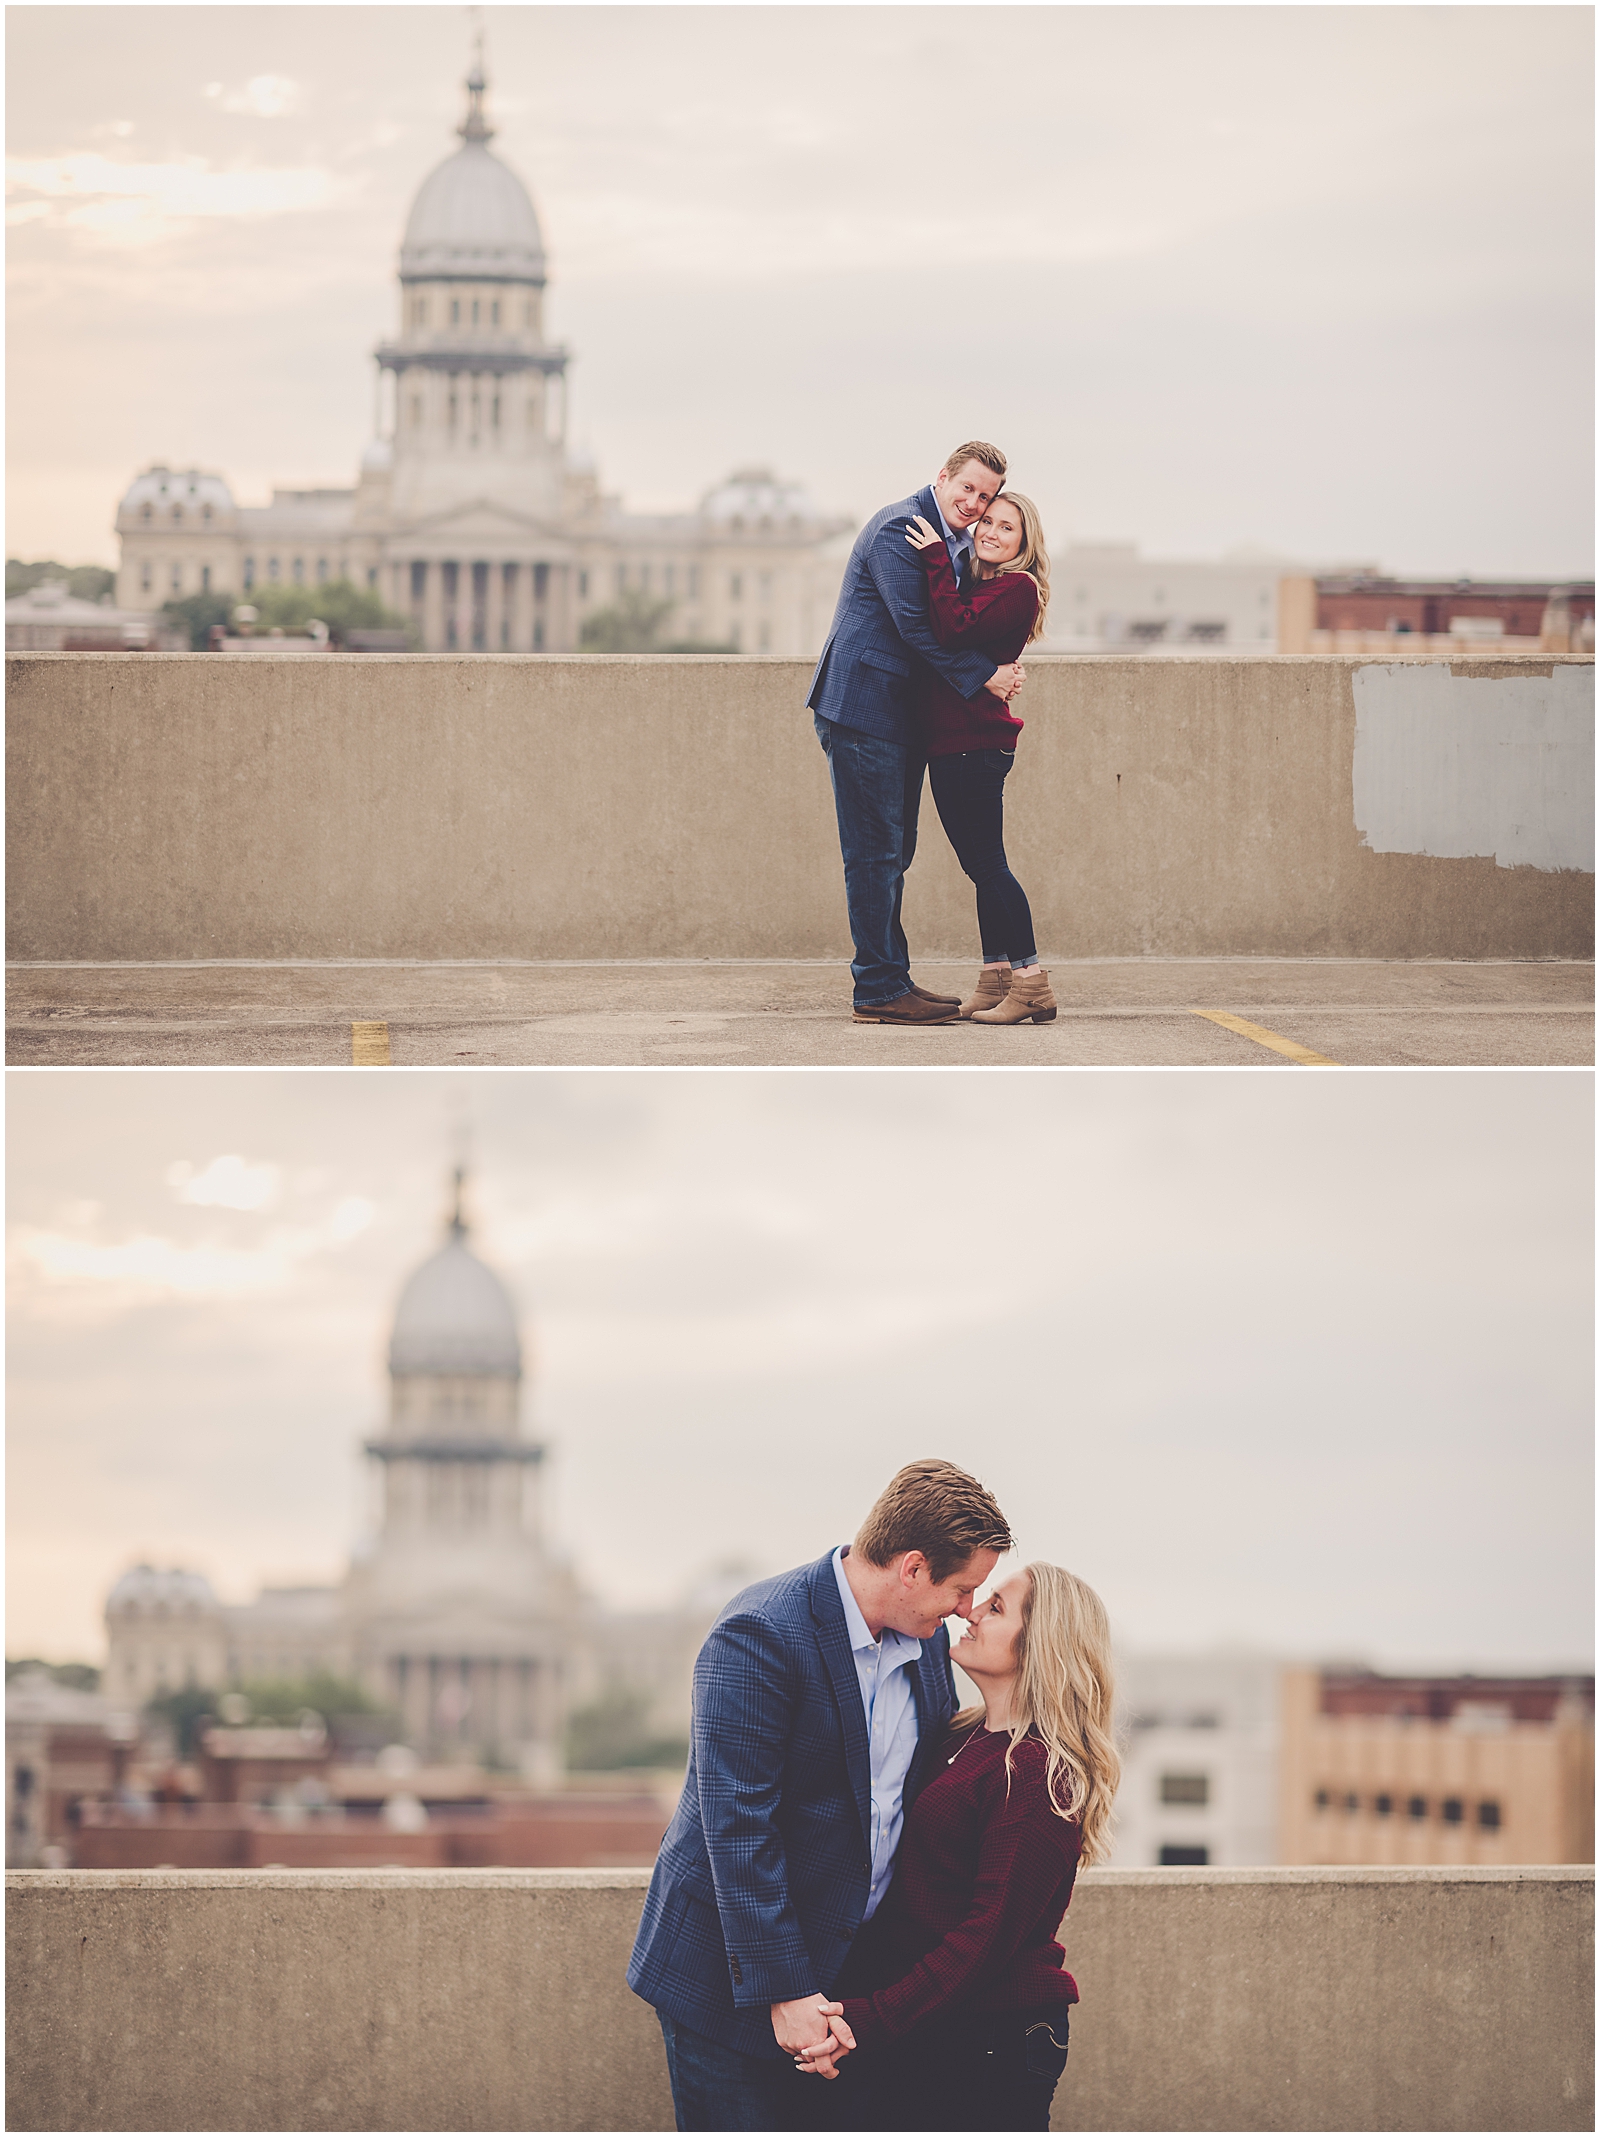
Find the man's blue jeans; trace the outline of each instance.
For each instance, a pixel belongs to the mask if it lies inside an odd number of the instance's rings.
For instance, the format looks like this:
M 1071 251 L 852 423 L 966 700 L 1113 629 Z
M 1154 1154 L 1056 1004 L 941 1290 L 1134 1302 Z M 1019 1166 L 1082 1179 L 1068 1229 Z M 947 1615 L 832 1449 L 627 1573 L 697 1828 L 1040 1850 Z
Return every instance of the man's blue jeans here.
M 901 923 L 903 880 L 915 853 L 918 817 L 926 761 L 919 747 L 896 744 L 814 715 L 817 736 L 826 755 L 835 799 L 849 920 L 855 953 L 851 966 L 856 1007 L 878 1006 L 908 992 L 911 983 L 907 941 Z

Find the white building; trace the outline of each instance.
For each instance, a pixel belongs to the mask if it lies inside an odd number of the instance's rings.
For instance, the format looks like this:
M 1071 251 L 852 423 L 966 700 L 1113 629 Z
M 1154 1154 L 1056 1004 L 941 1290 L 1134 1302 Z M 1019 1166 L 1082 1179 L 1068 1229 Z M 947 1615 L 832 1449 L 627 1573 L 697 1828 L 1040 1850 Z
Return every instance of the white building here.
M 401 241 L 397 329 L 378 349 L 380 434 L 364 451 L 353 488 L 275 489 L 268 506 L 240 506 L 220 473 L 155 465 L 136 477 L 117 510 L 119 603 L 145 612 L 192 593 L 238 594 L 349 579 L 409 619 L 427 650 L 562 651 L 576 648 L 583 618 L 631 591 L 673 603 L 665 637 L 726 643 L 747 652 L 802 655 L 820 650 L 840 583 L 850 522 L 821 515 L 801 490 L 762 468 L 745 468 L 709 491 L 693 514 L 630 516 L 567 447 L 566 349 L 547 340 L 542 313 L 547 263 L 538 217 L 523 181 L 491 151 L 481 62 L 469 76 L 461 145 L 420 186 Z
M 1270 654 L 1277 650 L 1279 581 L 1312 568 L 1281 557 L 1243 552 L 1215 561 L 1146 559 L 1133 543 L 1068 544 L 1052 555 L 1048 635 L 1039 649 L 1052 652 L 1143 652 L 1172 656 Z
M 1220 1652 L 1195 1655 L 1133 1655 L 1118 1657 L 1116 1682 L 1117 1742 L 1124 1762 L 1110 1863 L 1118 1868 L 1194 1864 L 1232 1867 L 1277 1863 L 1281 1662 L 1256 1654 Z

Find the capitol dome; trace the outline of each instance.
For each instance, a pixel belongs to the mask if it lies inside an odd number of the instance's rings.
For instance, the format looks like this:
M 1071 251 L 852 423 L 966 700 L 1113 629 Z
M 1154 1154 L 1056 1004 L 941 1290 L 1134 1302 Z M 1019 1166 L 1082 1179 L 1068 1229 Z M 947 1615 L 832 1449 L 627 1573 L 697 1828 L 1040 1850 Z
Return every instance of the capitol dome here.
M 514 1305 L 503 1283 L 466 1245 L 466 1226 L 460 1214 L 459 1198 L 445 1244 L 413 1273 L 400 1294 L 390 1347 L 389 1366 L 392 1375 L 474 1375 L 521 1377 L 521 1351 Z
M 406 226 L 399 260 L 402 282 L 437 279 L 490 279 L 545 284 L 545 255 L 539 223 L 528 191 L 516 174 L 488 150 L 492 133 L 483 114 L 484 77 L 478 65 L 468 79 L 469 111 L 460 130 L 463 146 L 432 172 L 419 189 Z
M 124 1573 L 112 1587 L 106 1602 L 107 1614 L 188 1617 L 215 1613 L 219 1607 L 217 1598 L 208 1581 L 200 1574 L 178 1568 L 159 1569 L 143 1564 Z

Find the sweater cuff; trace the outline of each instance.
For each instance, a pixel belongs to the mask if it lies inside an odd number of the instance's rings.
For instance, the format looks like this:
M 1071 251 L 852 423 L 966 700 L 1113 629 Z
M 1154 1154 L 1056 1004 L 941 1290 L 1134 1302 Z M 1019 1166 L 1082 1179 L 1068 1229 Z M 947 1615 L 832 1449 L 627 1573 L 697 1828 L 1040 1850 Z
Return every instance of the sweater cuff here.
M 855 2037 L 858 2048 L 883 2044 L 891 2037 L 887 2029 L 878 2018 L 869 1998 L 844 1998 L 843 2003 L 843 2018 Z

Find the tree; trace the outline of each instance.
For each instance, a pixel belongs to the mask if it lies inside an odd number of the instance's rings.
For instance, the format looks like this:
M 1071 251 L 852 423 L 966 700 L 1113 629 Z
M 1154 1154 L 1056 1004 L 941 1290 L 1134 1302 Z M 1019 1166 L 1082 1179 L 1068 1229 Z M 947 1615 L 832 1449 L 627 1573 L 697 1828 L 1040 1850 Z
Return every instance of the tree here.
M 115 573 L 106 567 L 94 566 L 67 567 L 50 560 L 28 563 L 9 557 L 6 561 L 6 600 L 49 581 L 65 581 L 69 594 L 75 598 L 98 603 L 111 593 L 115 584 Z
M 257 632 L 274 628 L 301 629 L 315 617 L 329 626 L 331 644 L 342 645 L 351 629 L 411 630 L 409 619 L 388 609 L 375 590 L 358 587 L 348 580 L 336 580 L 315 587 L 269 586 L 237 598 L 256 607 L 259 619 L 254 627 Z
M 8 1685 L 23 1670 L 43 1669 L 57 1685 L 70 1689 L 94 1692 L 100 1690 L 101 1672 L 95 1667 L 80 1663 L 48 1664 L 37 1658 L 8 1658 L 5 1664 L 5 1680 Z
M 736 649 L 729 643 L 687 639 L 663 641 L 662 633 L 676 603 L 668 598 L 655 598 L 634 587 L 622 591 L 613 605 L 590 614 L 580 628 L 581 650 L 606 653 L 733 653 Z
M 161 614 L 188 632 L 191 650 L 204 651 L 208 646 L 210 629 L 216 625 L 227 625 L 232 612 L 233 600 L 228 594 L 198 593 L 181 599 L 170 600 L 163 605 Z
M 687 1761 L 688 1745 L 684 1738 L 652 1736 L 647 1729 L 648 1697 L 630 1686 L 612 1685 L 590 1704 L 576 1710 L 569 1716 L 567 1748 L 569 1768 L 576 1771 L 598 1771 L 681 1766 Z

